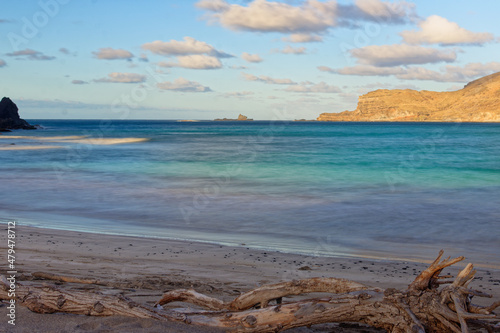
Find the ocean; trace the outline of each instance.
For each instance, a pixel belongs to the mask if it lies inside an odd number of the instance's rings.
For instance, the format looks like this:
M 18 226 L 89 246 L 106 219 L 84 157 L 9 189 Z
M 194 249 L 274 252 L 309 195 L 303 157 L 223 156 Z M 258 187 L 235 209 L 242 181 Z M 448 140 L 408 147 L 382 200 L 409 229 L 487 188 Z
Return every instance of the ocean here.
M 450 256 L 463 255 L 476 264 L 500 268 L 500 124 L 446 123 L 339 123 L 274 121 L 218 122 L 59 120 L 28 120 L 44 127 L 34 131 L 17 131 L 0 135 L 0 222 L 15 220 L 19 224 L 39 227 L 102 233 L 188 240 L 265 249 L 319 256 L 367 257 L 382 259 L 427 260 L 434 259 L 441 248 Z

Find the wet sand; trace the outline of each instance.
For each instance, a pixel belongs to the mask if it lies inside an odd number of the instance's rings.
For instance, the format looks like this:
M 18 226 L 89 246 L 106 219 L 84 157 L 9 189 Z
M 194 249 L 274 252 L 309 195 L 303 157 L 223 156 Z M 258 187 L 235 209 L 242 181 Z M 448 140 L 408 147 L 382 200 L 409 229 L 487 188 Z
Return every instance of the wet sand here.
M 251 249 L 245 246 L 233 247 L 204 243 L 97 234 L 16 226 L 16 268 L 18 272 L 18 281 L 26 283 L 41 283 L 41 281 L 32 281 L 30 274 L 34 272 L 46 272 L 55 274 L 97 279 L 112 283 L 115 289 L 139 303 L 152 305 L 160 298 L 163 292 L 179 288 L 193 288 L 198 291 L 225 300 L 230 300 L 242 293 L 261 285 L 281 281 L 314 277 L 332 277 L 349 279 L 375 287 L 404 289 L 427 265 L 423 263 L 404 261 L 388 261 L 357 258 L 315 257 Z M 15 330 L 7 325 L 5 305 L 0 308 L 0 332 L 33 332 L 34 327 L 39 332 L 211 332 L 218 330 L 194 327 L 178 323 L 159 323 L 153 320 L 112 317 L 104 318 L 59 314 L 35 314 L 22 307 L 17 308 L 18 313 Z M 479 267 L 476 278 L 470 287 L 492 294 L 496 300 L 500 300 L 500 270 Z M 290 332 L 376 332 L 370 329 L 330 324 L 290 330 Z M 7 249 L 7 226 L 1 224 L 0 250 L 5 261 Z M 455 275 L 468 261 L 463 262 L 442 272 Z M 475 299 L 476 303 L 489 304 L 491 300 Z M 444 253 L 451 256 L 468 255 L 461 253 Z M 180 303 L 174 303 L 171 307 L 180 307 Z M 1 273 L 5 273 L 4 264 Z

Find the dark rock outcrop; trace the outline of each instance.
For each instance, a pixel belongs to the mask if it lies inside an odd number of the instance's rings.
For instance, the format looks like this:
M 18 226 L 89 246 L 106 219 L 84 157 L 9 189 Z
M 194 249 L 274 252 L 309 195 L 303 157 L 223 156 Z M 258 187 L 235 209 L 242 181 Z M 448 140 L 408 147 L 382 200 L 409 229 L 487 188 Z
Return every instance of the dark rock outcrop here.
M 0 102 L 0 131 L 4 131 L 12 129 L 36 129 L 36 127 L 31 125 L 27 122 L 25 120 L 21 119 L 18 112 L 18 108 L 14 102 L 8 97 L 4 97 Z
M 253 121 L 253 119 L 249 119 L 249 118 L 241 114 L 240 113 L 237 119 L 223 118 L 222 119 L 220 118 L 214 119 L 214 121 Z

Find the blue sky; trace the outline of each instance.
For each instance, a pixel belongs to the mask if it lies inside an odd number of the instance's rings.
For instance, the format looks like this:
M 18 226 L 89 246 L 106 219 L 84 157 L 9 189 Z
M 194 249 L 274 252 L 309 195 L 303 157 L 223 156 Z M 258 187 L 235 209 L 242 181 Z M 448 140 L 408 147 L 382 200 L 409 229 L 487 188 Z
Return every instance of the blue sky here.
M 204 0 L 198 1 L 60 0 L 12 1 L 0 15 L 0 95 L 10 97 L 18 104 L 22 117 L 29 119 L 51 118 L 62 119 L 211 119 L 219 117 L 236 117 L 240 113 L 255 119 L 315 119 L 321 112 L 337 112 L 356 109 L 358 95 L 377 89 L 457 90 L 471 80 L 500 71 L 500 26 L 496 17 L 500 9 L 500 2 L 494 0 L 476 1 L 390 1 L 374 0 L 338 1 L 294 0 L 280 1 L 262 0 L 246 1 Z

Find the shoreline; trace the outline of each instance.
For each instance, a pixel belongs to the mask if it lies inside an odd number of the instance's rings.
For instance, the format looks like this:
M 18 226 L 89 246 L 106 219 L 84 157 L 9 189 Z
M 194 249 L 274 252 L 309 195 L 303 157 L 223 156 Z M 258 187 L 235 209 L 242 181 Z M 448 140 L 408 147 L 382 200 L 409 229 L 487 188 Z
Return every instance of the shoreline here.
M 254 119 L 250 122 L 275 122 L 296 123 L 300 123 L 304 122 L 309 123 L 313 122 L 320 123 L 399 123 L 403 124 L 414 123 L 423 123 L 421 124 L 430 123 L 453 124 L 461 123 L 468 124 L 499 124 L 500 120 L 496 121 L 478 121 L 456 120 L 380 120 L 367 120 L 363 121 L 347 120 L 326 120 L 308 119 L 304 120 L 296 119 L 285 119 L 281 120 L 269 119 Z M 183 122 L 187 123 L 196 122 L 210 122 L 223 123 L 228 121 L 218 121 L 211 119 L 132 119 L 126 119 L 128 120 L 108 118 L 110 119 L 102 119 L 98 118 L 94 119 L 77 119 L 70 118 L 66 119 L 54 118 L 48 118 L 46 119 L 27 119 L 32 122 L 35 121 L 39 122 L 42 121 L 104 121 L 123 122 L 123 123 L 136 121 L 157 122 Z M 231 120 L 234 122 L 243 123 L 248 123 L 248 121 Z M 343 110 L 336 113 L 344 112 Z M 19 130 L 11 130 L 15 132 Z
M 111 282 L 117 286 L 119 292 L 142 304 L 154 304 L 164 291 L 192 287 L 199 292 L 226 300 L 261 285 L 313 277 L 331 277 L 348 279 L 374 287 L 405 289 L 427 265 L 415 262 L 358 258 L 318 257 L 264 250 L 197 242 L 140 237 L 110 235 L 23 226 L 16 225 L 16 267 L 20 283 L 30 283 L 30 273 L 41 271 L 54 274 L 96 279 Z M 85 324 L 97 329 L 110 325 L 110 332 L 118 332 L 138 324 L 149 326 L 142 331 L 139 327 L 133 331 L 144 332 L 160 323 L 129 318 L 102 318 L 70 315 L 36 314 L 20 307 L 19 326 L 24 327 L 23 321 L 41 321 L 42 332 L 49 332 L 59 325 L 67 330 L 78 331 L 76 326 Z M 500 270 L 477 267 L 476 281 L 472 282 L 471 287 L 493 295 L 495 300 L 500 299 Z M 186 332 L 197 332 L 198 327 L 172 325 L 166 332 L 181 332 L 183 326 Z M 2 223 L 0 252 L 6 252 L 7 225 Z M 449 268 L 446 273 L 454 275 L 470 260 L 466 259 L 459 265 Z M 475 302 L 491 303 L 491 299 L 474 298 Z M 0 316 L 5 317 L 6 306 L 0 308 Z M 323 332 L 314 328 L 302 332 Z M 204 328 L 199 332 L 208 332 L 212 330 Z M 355 329 L 341 332 L 359 332 Z M 456 254 L 445 252 L 445 256 Z
M 280 253 L 286 255 L 316 258 L 351 259 L 352 260 L 367 260 L 381 262 L 408 262 L 418 264 L 430 264 L 438 253 L 438 251 L 433 252 L 428 250 L 424 251 L 427 256 L 422 253 L 411 256 L 407 255 L 397 254 L 398 246 L 393 246 L 395 252 L 391 253 L 386 250 L 371 251 L 368 249 L 357 249 L 356 252 L 349 252 L 347 247 L 344 251 L 340 249 L 336 251 L 326 250 L 321 251 L 317 250 L 313 251 L 301 250 L 297 248 L 293 249 L 285 249 L 281 247 L 267 247 L 263 245 L 252 245 L 244 243 L 237 244 L 233 241 L 214 240 L 191 238 L 183 238 L 176 236 L 169 237 L 165 236 L 156 236 L 145 234 L 137 235 L 133 235 L 129 233 L 120 233 L 102 230 L 91 230 L 73 229 L 70 227 L 45 227 L 28 223 L 16 221 L 16 225 L 23 227 L 47 230 L 53 230 L 59 232 L 74 232 L 88 234 L 92 235 L 96 237 L 103 236 L 129 237 L 132 238 L 158 240 L 186 243 L 198 243 L 208 245 L 229 247 L 239 249 L 272 252 Z M 482 258 L 475 253 L 471 259 L 475 267 L 500 271 L 500 263 L 492 263 L 486 260 L 482 262 L 476 260 Z M 467 256 L 467 254 L 455 252 L 449 253 L 454 250 L 449 248 L 444 248 L 445 254 L 452 256 Z M 6 218 L 0 221 L 0 225 L 7 225 Z M 458 266 L 462 265 L 459 262 Z

